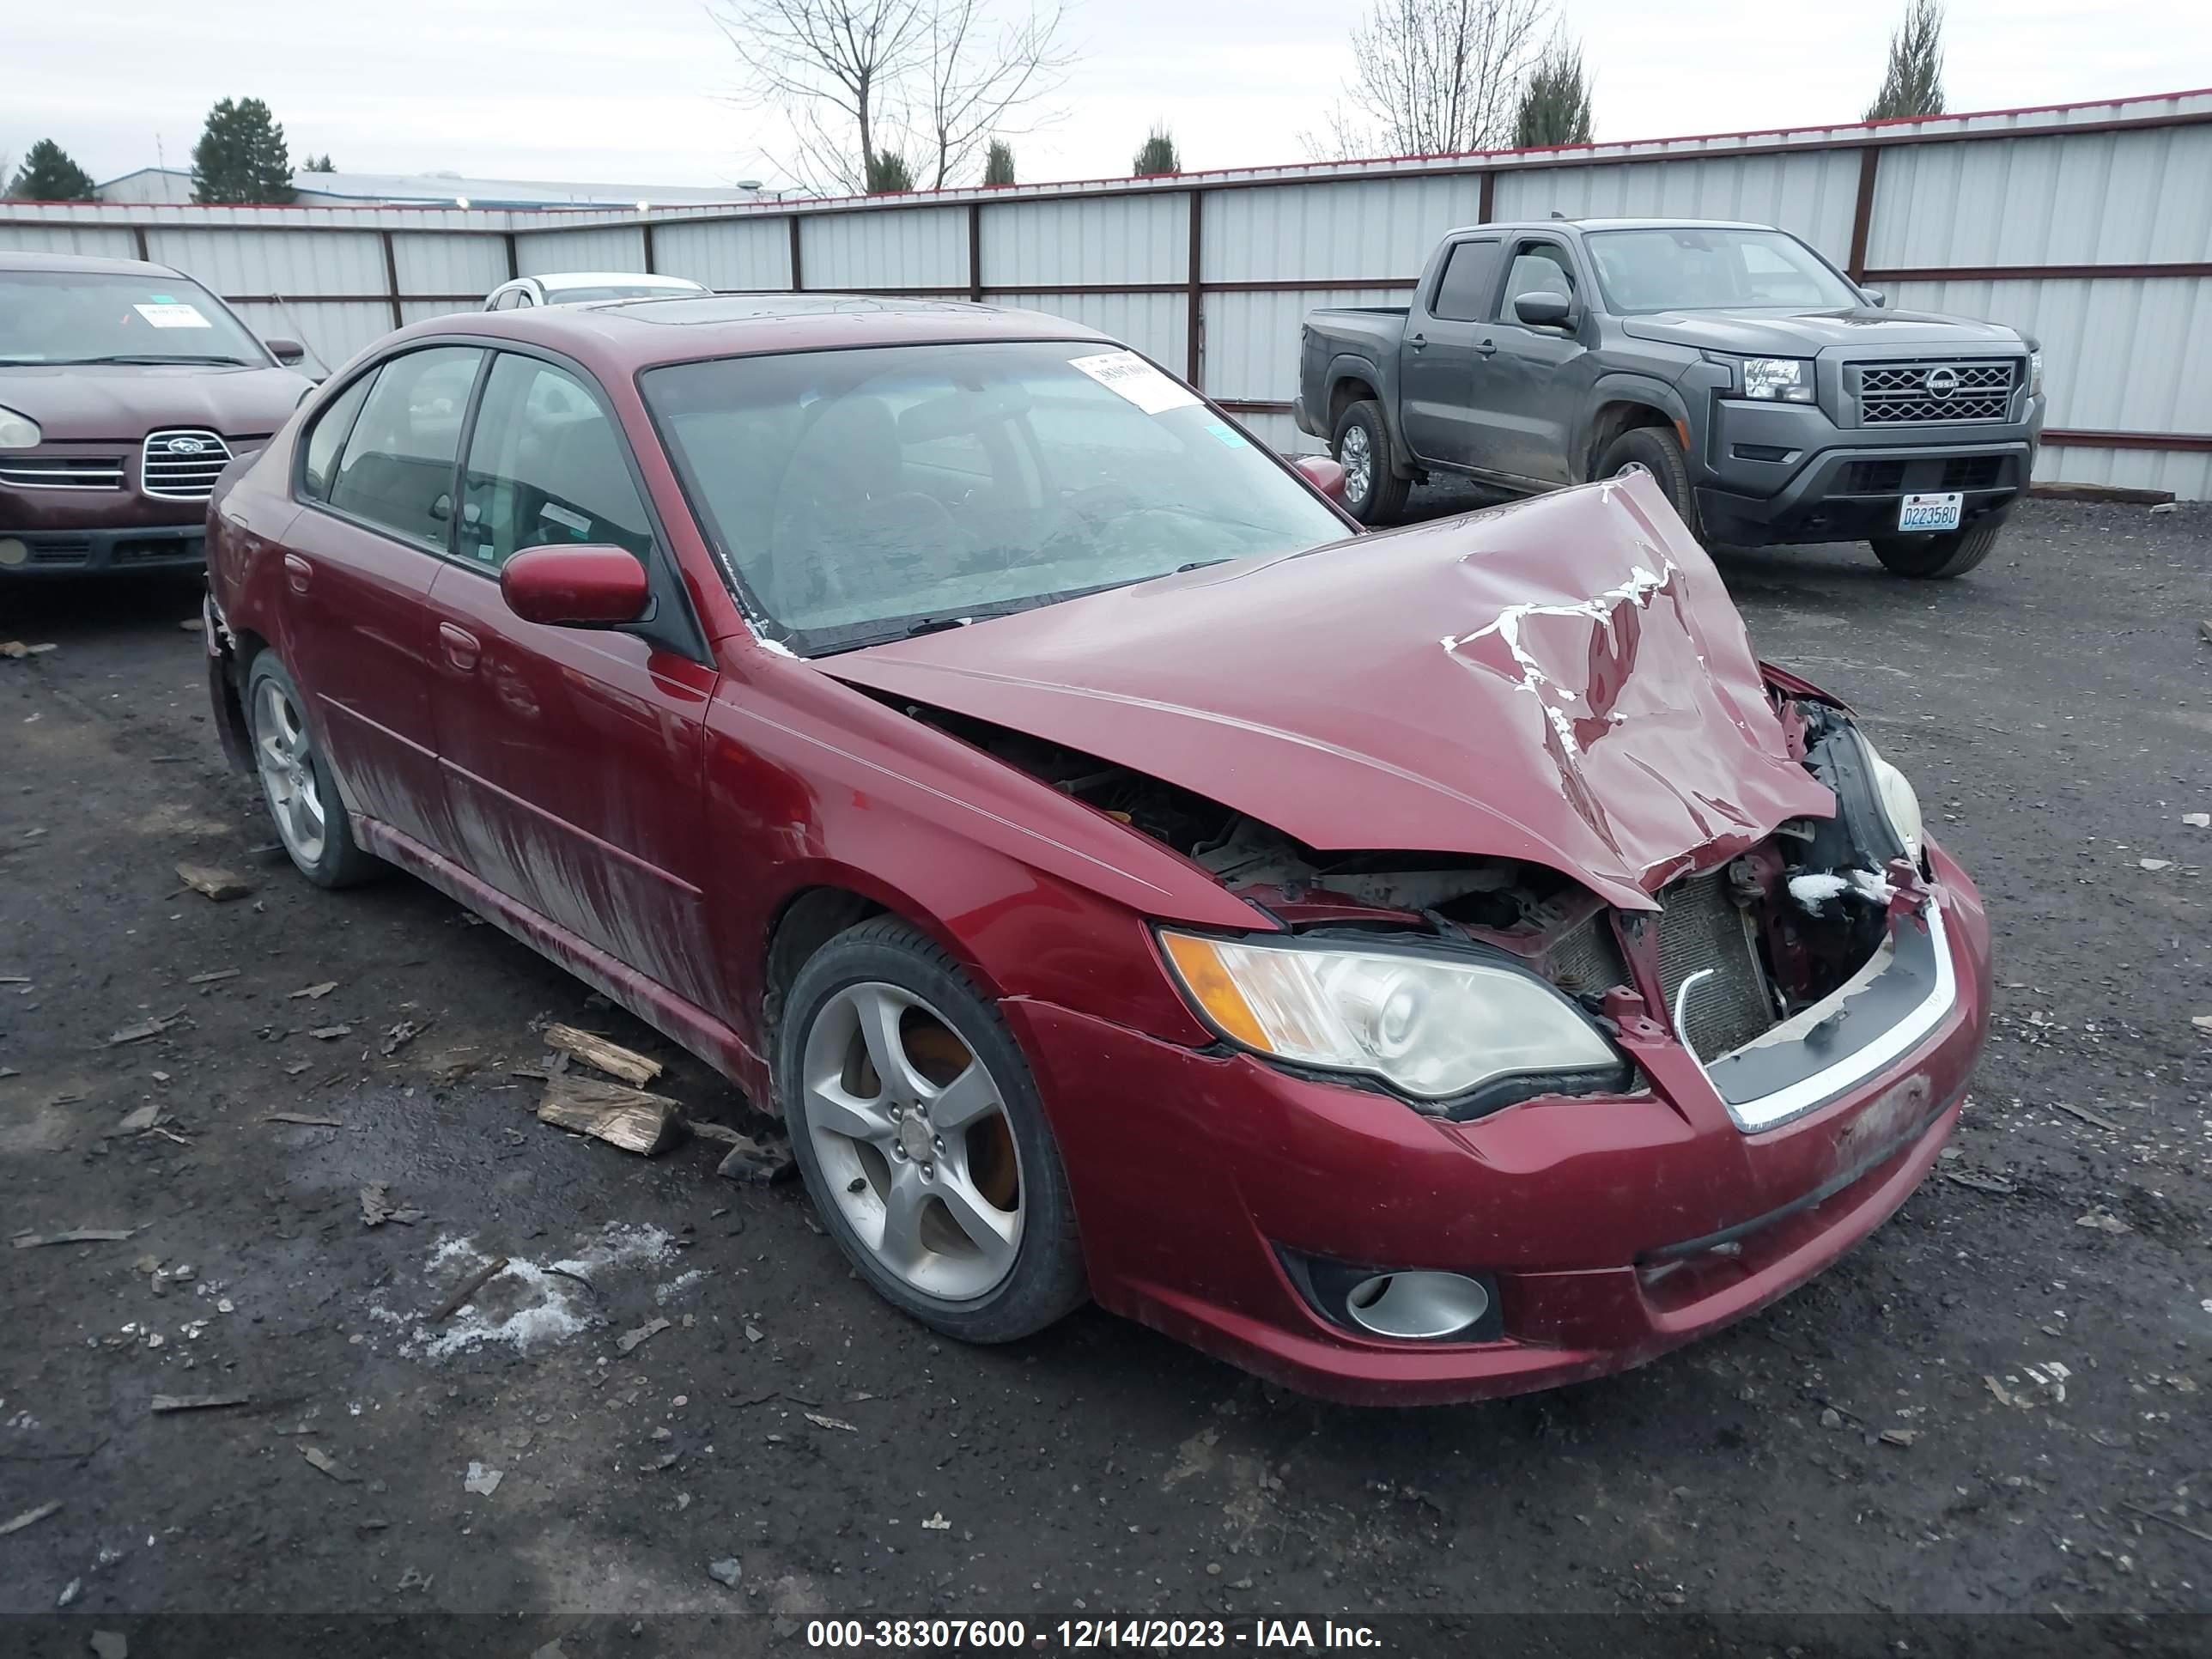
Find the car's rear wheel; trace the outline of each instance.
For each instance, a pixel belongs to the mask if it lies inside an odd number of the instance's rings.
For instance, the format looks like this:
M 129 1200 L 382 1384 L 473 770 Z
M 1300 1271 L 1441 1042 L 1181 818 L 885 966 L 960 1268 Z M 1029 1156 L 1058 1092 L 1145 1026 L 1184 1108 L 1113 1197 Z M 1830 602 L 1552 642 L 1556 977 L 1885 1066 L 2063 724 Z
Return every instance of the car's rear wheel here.
M 1596 477 L 1606 478 L 1644 473 L 1653 477 L 1692 534 L 1704 538 L 1684 450 L 1673 431 L 1661 425 L 1634 428 L 1613 440 L 1600 459 Z
M 1893 573 L 1914 579 L 1948 579 L 1962 574 L 1981 563 L 1995 548 L 2002 526 L 1989 525 L 1939 535 L 1872 538 L 1871 545 L 1879 561 Z
M 1014 1340 L 1051 1325 L 1088 1296 L 1067 1179 L 1027 1065 L 1000 1016 L 941 947 L 907 924 L 880 917 L 850 928 L 822 948 L 795 975 L 778 1029 L 776 1079 L 796 1159 L 813 1202 L 843 1252 L 878 1293 L 929 1328 L 975 1343 Z
M 1350 404 L 1339 418 L 1332 441 L 1333 452 L 1346 474 L 1343 507 L 1364 524 L 1378 525 L 1392 521 L 1402 512 L 1411 482 L 1395 474 L 1391 441 L 1378 404 L 1370 399 Z
M 340 888 L 373 878 L 387 868 L 357 844 L 334 780 L 305 716 L 306 702 L 273 651 L 263 650 L 249 667 L 246 701 L 256 769 L 279 838 L 292 862 L 308 879 L 324 887 Z

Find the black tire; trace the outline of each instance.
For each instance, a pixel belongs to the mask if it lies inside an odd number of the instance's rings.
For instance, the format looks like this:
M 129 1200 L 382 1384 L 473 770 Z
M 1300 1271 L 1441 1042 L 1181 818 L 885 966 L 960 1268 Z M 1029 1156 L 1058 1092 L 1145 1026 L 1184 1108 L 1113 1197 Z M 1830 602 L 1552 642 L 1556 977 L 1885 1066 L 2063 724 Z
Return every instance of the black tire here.
M 1613 441 L 1601 458 L 1595 476 L 1607 479 L 1639 468 L 1653 476 L 1686 526 L 1702 543 L 1704 533 L 1683 449 L 1672 430 L 1661 425 L 1633 428 Z
M 300 873 L 319 886 L 335 890 L 356 884 L 386 874 L 389 867 L 359 846 L 319 738 L 306 721 L 307 702 L 272 649 L 264 649 L 249 664 L 244 700 L 258 777 L 281 843 Z M 312 774 L 315 799 L 323 814 L 320 842 L 307 852 L 289 824 L 273 764 L 264 747 L 276 732 L 270 699 L 273 690 L 288 702 L 299 731 L 307 734 L 304 769 Z
M 1362 523 L 1374 526 L 1395 521 L 1404 507 L 1411 481 L 1393 471 L 1396 457 L 1380 406 L 1372 400 L 1361 400 L 1347 406 L 1336 423 L 1332 440 L 1332 453 L 1346 471 L 1346 483 L 1343 507 Z M 1362 454 L 1365 462 L 1364 487 L 1354 488 Z M 1346 459 L 1347 434 L 1356 432 L 1353 459 Z
M 1893 536 L 1871 538 L 1871 545 L 1878 559 L 1890 572 L 1910 578 L 1925 580 L 1951 579 L 1974 568 L 1988 556 L 1998 540 L 2002 526 L 1993 523 L 1944 534 L 1914 536 Z
M 1087 1301 L 1089 1292 L 1073 1206 L 1057 1145 L 1040 1103 L 1030 1068 L 994 1006 L 978 993 L 950 955 L 921 932 L 896 919 L 878 916 L 837 934 L 804 964 L 793 979 L 775 1037 L 775 1077 L 796 1162 L 818 1215 L 855 1270 L 886 1300 L 933 1331 L 974 1344 L 1003 1343 L 1032 1335 Z M 986 1292 L 962 1301 L 931 1294 L 895 1273 L 859 1232 L 831 1186 L 810 1121 L 805 1064 L 813 1026 L 841 994 L 872 985 L 889 985 L 928 1004 L 997 1086 L 1016 1161 L 1022 1227 L 1011 1267 Z M 848 1175 L 844 1191 L 857 1194 L 856 1176 Z

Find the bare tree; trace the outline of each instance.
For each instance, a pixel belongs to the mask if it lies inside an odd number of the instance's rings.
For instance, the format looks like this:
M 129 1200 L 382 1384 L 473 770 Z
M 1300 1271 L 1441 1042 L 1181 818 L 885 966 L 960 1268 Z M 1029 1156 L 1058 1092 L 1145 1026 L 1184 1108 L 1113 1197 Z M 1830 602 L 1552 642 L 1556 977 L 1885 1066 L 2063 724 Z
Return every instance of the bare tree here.
M 816 191 L 866 191 L 902 170 L 933 188 L 952 184 L 980 165 L 990 133 L 1030 131 L 1043 118 L 1035 107 L 1059 88 L 1073 53 L 1060 37 L 1065 13 L 1060 2 L 1002 20 L 994 0 L 725 0 L 709 11 L 737 52 L 744 73 L 734 101 L 783 116 L 791 128 L 793 152 L 772 161 Z
M 1905 17 L 1891 38 L 1884 83 L 1864 116 L 1869 120 L 1938 115 L 1944 112 L 1942 31 L 1944 15 L 1942 0 L 1910 0 Z
M 1520 87 L 1540 58 L 1551 0 L 1372 0 L 1367 15 L 1351 33 L 1355 72 L 1322 132 L 1302 136 L 1309 152 L 1319 157 L 1344 158 L 1381 153 L 1404 155 L 1449 154 L 1503 145 L 1511 137 Z

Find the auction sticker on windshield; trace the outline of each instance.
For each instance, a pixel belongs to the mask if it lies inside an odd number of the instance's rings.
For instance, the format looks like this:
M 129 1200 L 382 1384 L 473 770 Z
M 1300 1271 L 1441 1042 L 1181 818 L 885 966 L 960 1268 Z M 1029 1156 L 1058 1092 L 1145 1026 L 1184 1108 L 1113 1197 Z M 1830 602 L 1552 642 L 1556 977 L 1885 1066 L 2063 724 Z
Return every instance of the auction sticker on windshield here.
M 1898 527 L 1900 532 L 1948 532 L 1957 530 L 1961 523 L 1963 496 L 1961 492 L 1911 494 L 1902 499 Z
M 1131 351 L 1127 349 L 1069 360 L 1070 365 L 1150 414 L 1160 414 L 1172 409 L 1196 404 L 1200 398 Z
M 158 329 L 183 328 L 208 328 L 213 326 L 209 319 L 194 306 L 188 302 L 169 301 L 166 302 L 137 304 L 132 307 L 152 326 Z

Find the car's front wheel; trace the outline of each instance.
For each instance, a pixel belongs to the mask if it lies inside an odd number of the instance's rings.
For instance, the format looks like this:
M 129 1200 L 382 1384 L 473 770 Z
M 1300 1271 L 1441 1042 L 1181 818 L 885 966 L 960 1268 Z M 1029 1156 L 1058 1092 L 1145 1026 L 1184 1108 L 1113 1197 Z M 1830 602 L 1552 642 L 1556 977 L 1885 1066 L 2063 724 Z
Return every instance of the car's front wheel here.
M 1880 562 L 1893 573 L 1914 579 L 1949 579 L 1973 569 L 1989 556 L 1998 541 L 2002 526 L 1989 525 L 1943 534 L 1873 538 L 1871 546 Z
M 246 701 L 257 773 L 281 842 L 295 866 L 310 880 L 328 889 L 352 885 L 381 874 L 387 867 L 357 845 L 334 780 L 305 715 L 305 700 L 272 650 L 264 650 L 253 659 L 248 672 Z
M 1411 482 L 1395 474 L 1390 436 L 1379 404 L 1371 399 L 1350 404 L 1338 419 L 1332 442 L 1333 452 L 1345 471 L 1344 507 L 1362 523 L 1371 526 L 1389 523 L 1402 512 Z
M 931 1328 L 968 1341 L 1000 1343 L 1029 1335 L 1053 1323 L 1087 1297 L 1087 1285 L 1066 1176 L 1026 1062 L 994 1007 L 935 942 L 903 922 L 880 917 L 850 928 L 823 947 L 795 975 L 776 1034 L 776 1082 L 798 1165 L 815 1206 L 847 1256 L 879 1294 Z

